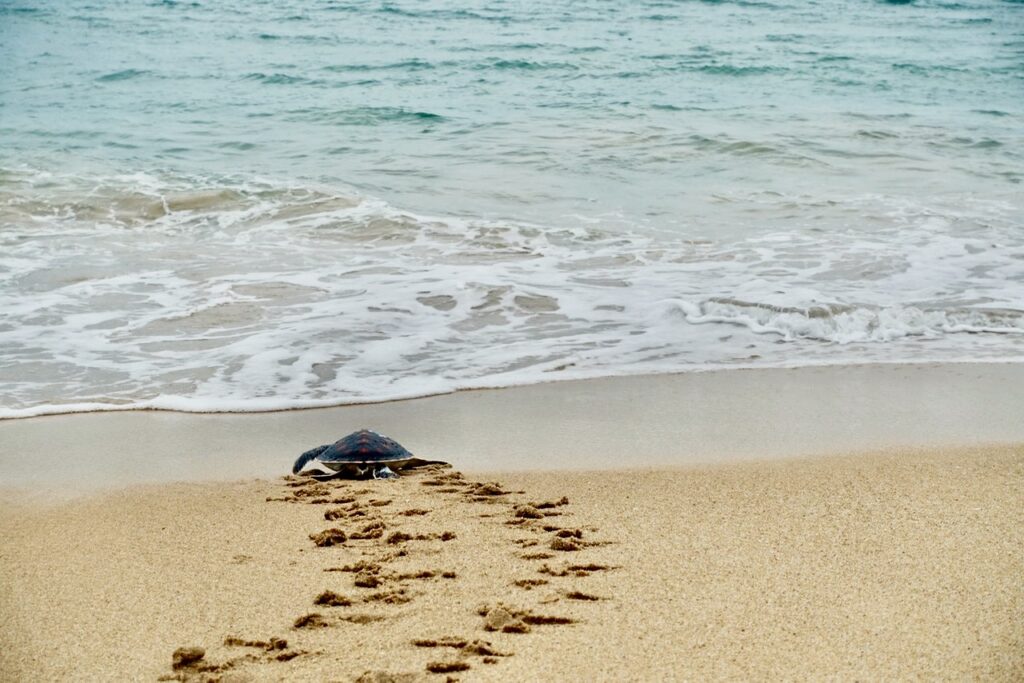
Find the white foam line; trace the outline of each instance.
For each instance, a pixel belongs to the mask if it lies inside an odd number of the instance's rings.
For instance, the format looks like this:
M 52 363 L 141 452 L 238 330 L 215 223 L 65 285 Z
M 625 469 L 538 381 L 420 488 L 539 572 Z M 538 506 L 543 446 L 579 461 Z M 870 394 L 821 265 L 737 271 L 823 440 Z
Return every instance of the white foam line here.
M 844 367 L 950 365 L 990 364 L 1024 364 L 1024 355 L 1012 357 L 981 359 L 972 358 L 935 360 L 927 359 L 880 361 L 865 362 L 853 360 L 846 362 L 816 361 L 773 365 L 755 364 L 719 364 L 679 369 L 647 370 L 634 372 L 624 369 L 612 372 L 587 372 L 539 379 L 495 381 L 491 378 L 470 382 L 442 391 L 397 393 L 384 396 L 343 399 L 302 400 L 283 402 L 276 399 L 248 399 L 232 401 L 218 401 L 215 407 L 207 400 L 175 396 L 159 397 L 143 401 L 120 404 L 93 402 L 39 405 L 20 409 L 0 408 L 0 420 L 25 419 L 53 415 L 106 412 L 147 411 L 207 414 L 262 413 L 376 404 L 419 399 L 465 391 L 496 390 L 540 384 L 622 377 L 657 376 L 751 370 Z

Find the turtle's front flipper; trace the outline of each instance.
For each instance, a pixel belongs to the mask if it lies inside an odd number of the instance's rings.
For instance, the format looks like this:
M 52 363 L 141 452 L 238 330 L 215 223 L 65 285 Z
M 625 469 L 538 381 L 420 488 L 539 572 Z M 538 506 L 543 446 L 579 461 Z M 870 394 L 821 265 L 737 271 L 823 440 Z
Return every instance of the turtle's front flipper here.
M 292 474 L 298 474 L 307 463 L 315 458 L 329 448 L 331 444 L 326 444 L 307 451 L 300 455 L 293 465 Z

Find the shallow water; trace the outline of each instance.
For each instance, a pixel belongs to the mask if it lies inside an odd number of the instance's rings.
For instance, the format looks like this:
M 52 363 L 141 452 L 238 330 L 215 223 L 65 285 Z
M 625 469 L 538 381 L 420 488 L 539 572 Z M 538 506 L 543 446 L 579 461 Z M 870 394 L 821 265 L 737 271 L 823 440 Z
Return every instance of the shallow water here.
M 1024 360 L 1024 154 L 1024 4 L 1017 2 L 578 2 L 569 7 L 534 2 L 175 3 L 0 2 L 0 416 L 128 406 L 242 410 L 355 402 L 562 378 L 730 367 L 938 360 Z

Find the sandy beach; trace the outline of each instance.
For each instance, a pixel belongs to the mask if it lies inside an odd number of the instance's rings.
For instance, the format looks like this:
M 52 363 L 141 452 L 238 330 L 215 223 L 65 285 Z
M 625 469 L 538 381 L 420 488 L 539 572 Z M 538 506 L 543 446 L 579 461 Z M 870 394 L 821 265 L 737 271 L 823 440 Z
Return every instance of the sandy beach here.
M 0 679 L 7 680 L 408 680 L 964 679 L 1019 680 L 1024 671 L 1024 448 L 1009 414 L 1020 408 L 1013 373 L 985 365 L 827 369 L 646 379 L 651 404 L 634 401 L 643 379 L 560 384 L 391 404 L 256 416 L 86 415 L 3 422 L 5 499 L 0 509 Z M 460 447 L 533 420 L 536 430 L 505 442 L 511 456 L 504 470 L 488 454 L 450 458 L 457 467 L 426 469 L 394 481 L 328 482 L 281 476 L 294 454 L 281 448 L 283 422 L 328 420 L 374 410 L 397 421 L 421 409 L 420 425 L 429 421 L 432 401 L 462 402 Z M 190 448 L 211 437 L 210 427 L 238 421 L 251 427 L 262 417 L 266 428 L 248 434 L 277 444 L 277 475 L 247 469 L 241 456 L 215 468 L 167 473 L 145 458 L 126 456 L 123 477 L 84 476 L 76 485 L 13 466 L 29 439 L 77 442 L 82 450 L 66 449 L 70 469 L 116 467 L 96 445 L 133 423 L 137 444 L 171 423 Z M 629 422 L 693 407 L 666 394 L 694 395 L 705 401 L 626 453 L 617 429 L 636 439 Z M 771 401 L 777 414 L 828 395 L 841 397 L 780 420 L 748 418 Z M 589 397 L 591 423 L 552 409 L 551 395 L 568 405 Z M 658 450 L 695 433 L 732 435 L 693 441 L 693 449 Z M 737 390 L 752 379 L 781 389 L 771 396 Z M 832 422 L 819 417 L 853 394 Z M 575 434 L 585 447 L 558 451 Z M 412 442 L 428 441 L 434 427 L 412 435 Z M 946 391 L 926 392 L 921 387 L 945 382 Z M 525 444 L 540 451 L 519 461 Z
M 462 478 L 451 470 L 424 472 L 395 481 L 315 483 L 294 479 L 135 487 L 51 506 L 6 502 L 3 507 L 2 680 L 355 680 L 367 672 L 397 675 L 363 680 L 522 680 L 847 679 L 1018 680 L 1024 670 L 1024 447 L 939 451 L 913 451 L 641 471 L 495 474 Z M 202 647 L 205 656 L 190 666 L 172 670 L 172 654 L 181 647 Z M 331 528 L 344 532 L 335 545 L 318 547 L 312 537 Z

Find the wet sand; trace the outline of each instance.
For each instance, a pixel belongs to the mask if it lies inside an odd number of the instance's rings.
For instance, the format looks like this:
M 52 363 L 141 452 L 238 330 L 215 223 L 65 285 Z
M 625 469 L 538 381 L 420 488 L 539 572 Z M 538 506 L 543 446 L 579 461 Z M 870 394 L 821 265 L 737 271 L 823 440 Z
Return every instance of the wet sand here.
M 300 452 L 366 426 L 396 439 L 422 457 L 447 460 L 468 471 L 594 470 L 679 465 L 872 450 L 877 448 L 1024 443 L 1024 364 L 961 364 L 884 365 L 727 371 L 560 382 L 496 390 L 473 391 L 393 403 L 259 414 L 211 415 L 153 412 L 95 413 L 0 421 L 0 487 L 47 488 L 47 495 L 147 482 L 231 480 L 246 477 L 272 477 L 282 473 Z
M 0 508 L 0 679 L 5 680 L 385 680 L 471 680 L 866 679 L 1021 680 L 1024 662 L 1024 445 L 986 448 L 900 449 L 864 454 L 635 470 L 455 474 L 455 470 L 424 471 L 395 482 L 314 482 L 294 478 L 133 486 L 58 502 L 9 495 Z

